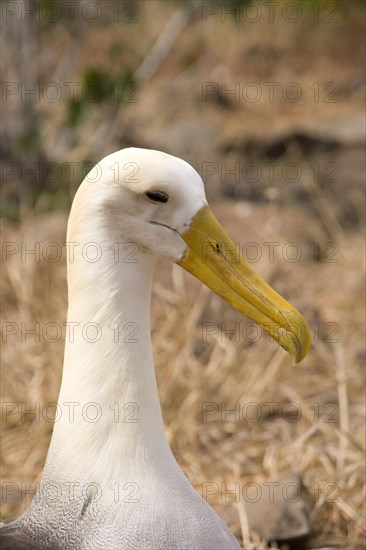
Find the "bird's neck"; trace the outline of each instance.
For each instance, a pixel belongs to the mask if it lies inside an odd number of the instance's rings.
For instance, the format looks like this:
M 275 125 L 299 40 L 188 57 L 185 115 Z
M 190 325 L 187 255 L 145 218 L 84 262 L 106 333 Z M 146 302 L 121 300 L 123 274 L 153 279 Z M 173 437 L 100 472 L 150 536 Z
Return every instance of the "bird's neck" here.
M 117 258 L 114 251 L 110 249 L 111 243 L 104 243 L 100 259 L 93 262 L 92 246 L 88 252 L 89 259 L 80 256 L 68 265 L 69 305 L 67 321 L 68 333 L 66 339 L 63 375 L 53 435 L 43 478 L 45 482 L 56 477 L 69 478 L 71 482 L 80 481 L 103 484 L 109 487 L 130 472 L 138 475 L 159 466 L 163 456 L 169 462 L 171 455 L 164 433 L 151 350 L 150 315 L 151 283 L 155 260 L 149 255 L 135 250 L 127 243 L 119 245 L 120 252 L 125 254 Z

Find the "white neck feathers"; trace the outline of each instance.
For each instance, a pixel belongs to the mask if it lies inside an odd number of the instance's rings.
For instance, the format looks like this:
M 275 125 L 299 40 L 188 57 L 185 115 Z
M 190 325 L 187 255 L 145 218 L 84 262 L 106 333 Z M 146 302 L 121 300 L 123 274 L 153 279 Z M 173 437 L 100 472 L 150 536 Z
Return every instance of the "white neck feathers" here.
M 157 466 L 164 456 L 169 460 L 172 456 L 165 437 L 155 377 L 151 347 L 150 316 L 151 280 L 156 259 L 139 248 L 135 243 L 119 241 L 111 232 L 102 216 L 95 215 L 91 218 L 89 212 L 88 217 L 87 232 L 82 229 L 82 217 L 70 216 L 67 241 L 72 244 L 73 253 L 68 262 L 69 307 L 67 320 L 69 328 L 65 346 L 64 368 L 58 406 L 61 416 L 56 422 L 43 479 L 59 477 L 110 484 L 128 471 L 138 473 Z

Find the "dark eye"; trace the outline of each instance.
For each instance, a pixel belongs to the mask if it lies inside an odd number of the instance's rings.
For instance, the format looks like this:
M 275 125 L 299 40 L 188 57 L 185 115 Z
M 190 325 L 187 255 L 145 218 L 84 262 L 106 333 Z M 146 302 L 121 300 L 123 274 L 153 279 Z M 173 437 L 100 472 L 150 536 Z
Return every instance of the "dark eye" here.
M 155 202 L 165 203 L 168 201 L 169 197 L 165 192 L 159 191 L 156 191 L 152 192 L 146 192 L 146 196 L 151 200 Z

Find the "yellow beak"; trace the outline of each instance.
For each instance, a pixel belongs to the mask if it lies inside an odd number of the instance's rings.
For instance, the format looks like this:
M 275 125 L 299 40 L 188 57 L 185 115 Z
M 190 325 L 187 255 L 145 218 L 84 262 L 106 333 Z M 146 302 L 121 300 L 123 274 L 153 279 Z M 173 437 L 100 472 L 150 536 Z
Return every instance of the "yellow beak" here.
M 223 229 L 208 207 L 204 205 L 193 218 L 190 226 L 181 236 L 187 244 L 188 248 L 183 258 L 178 262 L 180 266 L 191 273 L 232 306 L 255 322 L 276 340 L 293 358 L 296 362 L 300 362 L 307 354 L 310 344 L 310 336 L 307 324 L 301 314 L 270 287 L 251 267 L 244 259 L 237 247 Z

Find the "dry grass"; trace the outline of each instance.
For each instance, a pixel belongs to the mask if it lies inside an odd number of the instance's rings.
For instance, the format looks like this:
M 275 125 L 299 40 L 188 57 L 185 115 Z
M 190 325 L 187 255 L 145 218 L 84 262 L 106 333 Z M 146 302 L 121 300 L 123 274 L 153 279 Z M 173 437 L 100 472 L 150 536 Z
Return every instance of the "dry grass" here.
M 152 314 L 156 369 L 167 437 L 178 462 L 200 494 L 207 482 L 224 483 L 229 490 L 238 481 L 242 492 L 248 483 L 272 480 L 290 470 L 300 474 L 309 493 L 314 543 L 353 547 L 362 546 L 364 540 L 363 513 L 364 492 L 363 445 L 365 435 L 362 360 L 363 346 L 361 325 L 364 313 L 360 298 L 362 276 L 359 259 L 360 239 L 356 234 L 343 234 L 336 264 L 316 263 L 309 256 L 296 264 L 284 262 L 280 257 L 270 264 L 264 262 L 256 268 L 281 292 L 301 309 L 313 330 L 313 347 L 303 366 L 293 367 L 288 356 L 263 336 L 255 345 L 242 336 L 239 342 L 220 332 L 203 339 L 206 323 L 226 323 L 227 331 L 240 320 L 242 328 L 247 326 L 233 310 L 177 268 L 162 264 L 157 274 L 154 290 Z M 57 322 L 62 326 L 66 311 L 66 279 L 64 262 L 21 262 L 19 254 L 3 262 L 3 321 L 26 324 Z M 3 349 L 3 373 L 2 396 L 4 402 L 24 403 L 26 408 L 56 401 L 62 366 L 63 339 L 53 344 L 29 335 L 23 344 L 18 334 L 8 337 Z M 21 483 L 29 489 L 40 476 L 52 431 L 52 422 L 34 422 L 34 415 L 23 416 L 19 413 L 9 415 L 3 430 L 2 481 Z M 17 229 L 4 227 L 4 241 L 26 241 L 29 248 L 36 241 L 63 241 L 65 217 L 52 215 L 44 220 L 29 219 Z M 238 506 L 230 496 L 225 503 L 221 491 L 207 501 L 220 512 L 239 539 L 243 534 L 248 542 L 241 501 Z M 296 208 L 284 208 L 277 214 L 300 234 L 309 236 L 310 227 L 316 232 L 316 224 L 305 214 L 301 217 Z M 253 206 L 245 226 L 260 234 L 263 242 L 273 239 L 273 231 L 260 218 L 269 214 L 269 207 Z M 204 421 L 203 412 L 208 402 L 232 409 L 239 403 L 241 412 L 238 418 L 216 414 Z M 2 516 L 22 512 L 30 502 L 31 495 L 22 503 L 19 494 L 2 504 Z M 243 226 L 235 218 L 236 207 L 230 203 L 218 205 L 217 211 L 223 222 L 229 215 L 239 237 Z M 330 326 L 337 326 L 336 343 L 326 343 Z M 245 407 L 254 402 L 260 414 L 257 421 L 253 421 L 253 410 Z M 267 403 L 276 403 L 276 415 L 270 416 Z
M 325 171 L 326 161 L 339 162 L 339 176 L 329 190 L 314 188 L 308 167 L 300 184 L 302 194 L 291 193 L 293 185 L 276 180 L 269 190 L 277 200 L 264 203 L 216 204 L 217 212 L 228 232 L 241 242 L 298 242 L 306 252 L 298 263 L 288 263 L 276 252 L 274 264 L 263 260 L 254 266 L 282 294 L 302 312 L 312 328 L 313 343 L 309 356 L 300 367 L 293 367 L 289 358 L 265 337 L 252 344 L 251 333 L 237 341 L 218 332 L 204 340 L 205 323 L 225 324 L 228 330 L 238 322 L 245 331 L 247 324 L 233 310 L 176 268 L 161 266 L 155 282 L 152 311 L 156 370 L 167 436 L 176 458 L 199 493 L 207 482 L 232 484 L 271 481 L 289 470 L 300 473 L 309 492 L 314 546 L 364 547 L 364 447 L 365 433 L 363 308 L 363 268 L 360 261 L 361 239 L 356 231 L 362 220 L 361 188 L 354 183 L 360 171 L 350 156 L 346 164 L 339 160 L 340 150 L 334 149 L 326 158 L 313 157 Z M 205 24 L 198 12 L 181 33 L 158 68 L 155 77 L 139 86 L 138 103 L 88 105 L 87 116 L 71 132 L 64 123 L 68 105 L 64 99 L 57 105 L 43 101 L 25 106 L 8 100 L 9 123 L 4 124 L 5 143 L 14 144 L 13 158 L 24 160 L 16 145 L 28 119 L 38 123 L 45 160 L 62 162 L 98 160 L 106 153 L 128 145 L 153 147 L 183 157 L 202 172 L 203 162 L 226 162 L 229 170 L 236 161 L 249 162 L 241 143 L 297 129 L 319 131 L 327 140 L 334 130 L 323 130 L 326 124 L 340 121 L 352 134 L 352 119 L 364 109 L 364 53 L 361 45 L 364 35 L 364 20 L 356 8 L 359 2 L 341 2 L 344 13 L 336 24 L 313 23 L 305 17 L 298 25 L 284 23 L 280 17 L 271 25 L 266 17 L 256 25 L 213 17 Z M 29 48 L 18 48 L 23 33 L 4 34 L 3 61 L 4 81 L 23 80 L 28 73 L 36 82 L 80 81 L 84 68 L 92 66 L 114 76 L 126 68 L 136 73 L 182 2 L 140 2 L 139 24 L 123 26 L 108 21 L 98 26 L 51 25 L 28 36 Z M 29 327 L 55 322 L 63 327 L 66 317 L 66 262 L 22 262 L 18 253 L 2 264 L 2 322 Z M 62 369 L 64 332 L 55 344 L 29 334 L 22 343 L 20 333 L 7 337 L 2 353 L 2 401 L 32 407 L 56 401 Z M 52 423 L 26 416 L 18 410 L 4 422 L 1 462 L 3 482 L 13 482 L 30 491 L 41 474 L 52 430 Z M 5 182 L 5 194 L 19 198 L 21 222 L 17 227 L 4 225 L 3 242 L 26 243 L 30 249 L 36 241 L 65 241 L 66 214 L 53 214 L 41 219 L 39 210 L 28 211 L 27 184 L 17 175 Z M 215 98 L 202 103 L 203 84 L 210 82 L 224 83 L 228 89 L 250 82 L 286 84 L 295 80 L 304 92 L 301 102 L 283 102 L 281 94 L 273 104 L 265 94 L 257 104 L 242 100 L 222 107 Z M 209 501 L 247 548 L 262 545 L 247 529 L 243 501 L 224 503 L 219 491 Z M 6 517 L 24 511 L 33 496 L 20 491 L 2 500 L 1 516 Z M 322 251 L 329 240 L 339 245 L 335 263 L 315 262 L 308 243 L 319 242 Z M 240 419 L 217 415 L 204 422 L 202 412 L 207 401 L 231 409 L 239 402 Z M 318 81 L 322 92 L 329 81 L 339 85 L 339 102 L 314 101 L 311 88 Z M 208 197 L 222 196 L 223 182 L 218 174 L 207 180 Z M 71 196 L 80 180 L 60 182 L 61 193 Z M 46 181 L 45 188 L 43 210 L 49 209 L 54 199 Z M 261 413 L 259 420 L 252 422 L 247 405 L 255 402 Z M 299 151 L 291 150 L 288 159 L 303 164 Z M 266 403 L 276 404 L 277 415 L 270 417 Z M 351 219 L 353 230 L 344 230 L 342 223 Z M 119 47 L 117 58 L 109 54 L 115 45 Z M 325 15 L 335 6 L 324 2 Z M 352 205 L 351 213 L 345 211 L 347 199 Z

